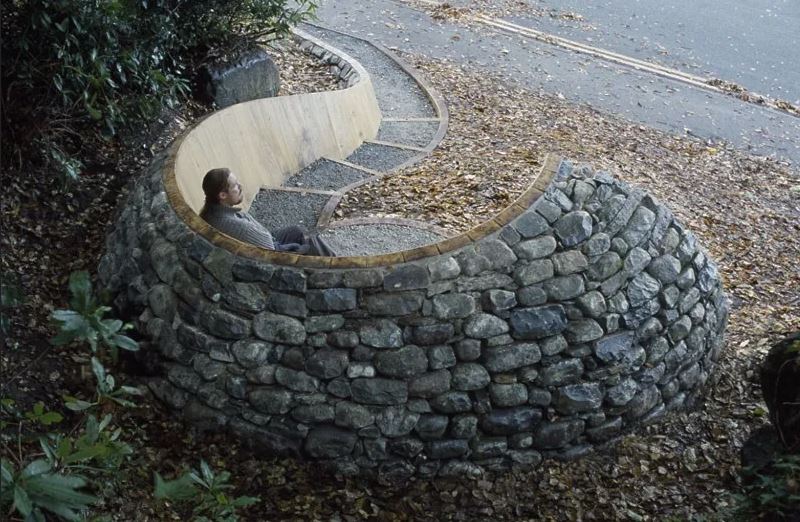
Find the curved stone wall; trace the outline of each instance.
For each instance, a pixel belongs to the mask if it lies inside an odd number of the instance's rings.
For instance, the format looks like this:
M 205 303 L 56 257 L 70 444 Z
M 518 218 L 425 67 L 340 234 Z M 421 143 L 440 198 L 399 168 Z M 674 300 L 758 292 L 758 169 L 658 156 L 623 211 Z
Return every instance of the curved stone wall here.
M 464 234 L 416 249 L 379 256 L 328 258 L 267 251 L 235 240 L 210 228 L 192 211 L 176 184 L 175 160 L 186 140 L 180 138 L 170 150 L 156 157 L 121 210 L 99 268 L 100 281 L 122 314 L 135 318 L 145 350 L 159 370 L 149 384 L 153 393 L 201 429 L 228 430 L 263 452 L 302 456 L 332 464 L 342 473 L 376 472 L 388 478 L 459 474 L 537 464 L 545 457 L 576 457 L 634 427 L 657 420 L 668 410 L 688 406 L 702 391 L 722 348 L 727 306 L 716 267 L 666 207 L 647 194 L 610 177 L 550 156 L 528 190 L 504 211 Z

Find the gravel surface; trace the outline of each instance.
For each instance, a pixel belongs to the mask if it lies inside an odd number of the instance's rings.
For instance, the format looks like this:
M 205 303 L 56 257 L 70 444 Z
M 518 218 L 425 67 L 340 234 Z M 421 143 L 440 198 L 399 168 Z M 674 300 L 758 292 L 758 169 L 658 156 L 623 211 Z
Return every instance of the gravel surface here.
M 388 171 L 395 168 L 419 153 L 419 152 L 402 149 L 371 143 L 364 143 L 352 154 L 348 156 L 347 161 L 368 168 L 378 171 Z
M 410 77 L 391 59 L 367 43 L 341 34 L 303 24 L 302 29 L 344 51 L 362 64 L 369 72 L 381 112 L 384 117 L 436 117 L 435 110 L 425 94 L 416 82 Z
M 434 137 L 439 125 L 438 122 L 422 122 L 382 121 L 376 140 L 391 142 L 420 147 L 424 147 L 428 145 Z
M 395 252 L 418 247 L 442 240 L 445 238 L 427 230 L 410 226 L 391 224 L 365 224 L 342 226 L 326 230 L 320 234 L 339 256 L 350 256 L 373 255 Z
M 258 221 L 271 230 L 290 225 L 297 225 L 312 231 L 316 226 L 318 217 L 330 196 L 315 194 L 306 194 L 299 192 L 292 192 L 276 190 L 261 189 L 249 209 L 250 214 Z
M 295 175 L 286 180 L 283 186 L 292 187 L 304 187 L 322 190 L 337 190 L 343 187 L 366 178 L 370 177 L 368 173 L 323 158 L 313 163 Z

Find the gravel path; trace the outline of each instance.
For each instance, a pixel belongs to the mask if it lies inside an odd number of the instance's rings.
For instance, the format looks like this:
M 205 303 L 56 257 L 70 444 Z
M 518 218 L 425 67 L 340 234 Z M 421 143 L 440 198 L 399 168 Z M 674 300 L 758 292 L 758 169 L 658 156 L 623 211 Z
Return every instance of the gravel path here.
M 435 111 L 427 97 L 417 83 L 390 58 L 372 46 L 363 41 L 334 32 L 303 24 L 302 29 L 344 51 L 361 63 L 370 74 L 381 112 L 384 117 L 436 117 Z
M 347 161 L 377 171 L 389 171 L 397 167 L 414 156 L 419 152 L 371 143 L 365 143 L 359 147 L 356 151 L 347 158 Z
M 330 197 L 326 195 L 297 192 L 288 192 L 277 190 L 261 189 L 249 209 L 250 214 L 258 221 L 271 230 L 290 225 L 297 225 L 310 230 L 315 229 L 318 217 Z
M 438 129 L 439 122 L 432 122 L 382 121 L 376 140 L 390 142 L 420 147 L 426 147 L 434 137 Z
M 336 162 L 325 159 L 320 159 L 285 181 L 283 186 L 290 187 L 304 187 L 322 190 L 337 190 L 351 184 L 369 177 L 368 173 Z
M 350 225 L 328 229 L 320 234 L 339 256 L 351 256 L 374 255 L 400 251 L 418 247 L 439 241 L 445 238 L 430 231 L 410 226 L 392 224 Z

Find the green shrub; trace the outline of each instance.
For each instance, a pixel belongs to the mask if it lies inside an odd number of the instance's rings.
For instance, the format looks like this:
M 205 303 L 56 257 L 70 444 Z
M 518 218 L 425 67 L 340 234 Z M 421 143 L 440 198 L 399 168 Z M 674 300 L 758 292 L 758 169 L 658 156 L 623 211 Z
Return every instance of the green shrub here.
M 234 487 L 229 483 L 230 473 L 224 470 L 216 474 L 205 461 L 201 460 L 199 473 L 194 469 L 173 480 L 165 481 L 159 474 L 155 473 L 154 495 L 156 499 L 180 502 L 186 502 L 190 501 L 194 504 L 192 520 L 199 522 L 209 521 L 222 522 L 234 522 L 239 519 L 236 514 L 236 509 L 257 503 L 260 499 L 256 497 L 240 496 L 234 498 L 225 493 Z
M 10 505 L 12 510 L 17 512 L 28 520 L 45 522 L 44 511 L 48 511 L 70 521 L 82 520 L 80 513 L 99 499 L 80 490 L 88 484 L 84 477 L 76 475 L 69 476 L 53 472 L 51 464 L 44 460 L 34 460 L 18 472 L 12 463 L 4 459 L 0 463 L 0 504 L 5 508 Z
M 88 271 L 78 271 L 70 274 L 69 287 L 71 295 L 70 302 L 71 309 L 65 310 L 56 310 L 50 315 L 59 328 L 59 333 L 50 341 L 56 345 L 63 345 L 75 341 L 83 341 L 88 342 L 94 354 L 105 355 L 105 348 L 109 349 L 113 360 L 117 361 L 119 349 L 138 351 L 138 343 L 120 332 L 131 329 L 132 325 L 124 323 L 118 319 L 107 319 L 103 318 L 112 308 L 100 305 L 94 297 Z
M 115 136 L 120 128 L 150 120 L 164 107 L 171 107 L 185 98 L 193 73 L 202 62 L 235 42 L 248 42 L 285 34 L 291 25 L 312 15 L 315 7 L 313 1 L 265 0 L 10 0 L 4 4 L 2 15 L 2 49 L 0 56 L 2 79 L 2 166 L 20 168 L 34 162 L 56 169 L 68 180 L 77 177 L 92 146 L 87 134 L 105 138 Z
M 743 493 L 734 496 L 736 507 L 735 515 L 737 519 L 745 521 L 758 520 L 796 520 L 800 515 L 800 455 L 787 454 L 778 457 L 767 467 L 763 470 L 757 471 L 746 468 L 742 472 L 746 483 Z

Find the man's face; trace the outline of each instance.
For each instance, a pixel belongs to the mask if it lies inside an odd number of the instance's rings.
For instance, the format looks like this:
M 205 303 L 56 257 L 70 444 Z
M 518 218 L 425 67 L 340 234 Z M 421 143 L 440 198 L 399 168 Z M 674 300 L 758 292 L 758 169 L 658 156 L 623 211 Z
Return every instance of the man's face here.
M 241 185 L 234 173 L 230 173 L 227 180 L 227 190 L 220 193 L 220 202 L 227 206 L 234 206 L 240 204 L 243 200 L 242 186 Z

